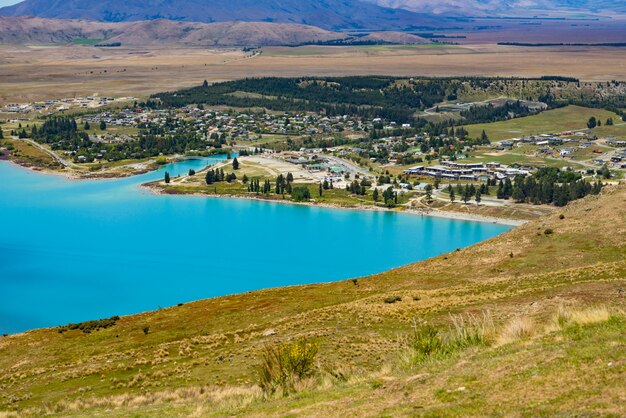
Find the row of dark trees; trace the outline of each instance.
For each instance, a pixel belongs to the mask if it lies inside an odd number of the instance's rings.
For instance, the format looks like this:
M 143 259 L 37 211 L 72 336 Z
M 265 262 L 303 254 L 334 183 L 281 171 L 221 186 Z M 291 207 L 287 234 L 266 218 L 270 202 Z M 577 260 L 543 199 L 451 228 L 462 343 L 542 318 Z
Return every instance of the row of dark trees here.
M 567 205 L 571 201 L 576 200 L 584 197 L 590 194 L 599 194 L 602 188 L 602 183 L 599 181 L 592 183 L 583 179 L 580 174 L 572 171 L 564 171 L 554 167 L 540 168 L 533 176 L 517 176 L 513 182 L 509 178 L 499 182 L 497 193 L 498 199 L 512 199 L 519 203 L 546 204 L 553 204 L 560 207 Z
M 536 179 L 532 176 L 526 177 L 519 177 L 515 179 L 512 190 L 511 197 L 516 203 L 551 204 L 561 207 L 566 205 L 571 201 L 580 199 L 590 194 L 600 194 L 602 187 L 602 183 L 598 181 L 591 183 L 582 179 L 563 183 L 556 183 L 549 179 Z
M 504 200 L 513 199 L 516 203 L 550 204 L 561 207 L 566 205 L 571 201 L 579 199 L 591 194 L 601 193 L 602 185 L 600 181 L 592 182 L 582 179 L 581 175 L 572 171 L 564 171 L 551 167 L 539 169 L 533 176 L 517 176 L 513 181 L 509 178 L 499 181 L 492 179 L 478 186 L 473 184 L 465 185 L 458 184 L 454 189 L 450 184 L 447 189 L 452 203 L 458 198 L 466 203 L 473 199 L 479 204 L 483 196 L 491 193 L 490 187 L 497 186 L 496 197 Z M 430 184 L 426 192 L 429 199 L 433 188 Z
M 260 194 L 260 193 L 264 194 L 268 194 L 270 193 L 272 189 L 271 184 L 269 180 L 265 180 L 262 186 L 259 179 L 252 179 L 249 184 L 248 187 L 248 191 L 254 193 Z
M 346 190 L 353 194 L 363 196 L 367 194 L 367 189 L 371 186 L 371 182 L 364 177 L 361 181 L 355 180 L 350 183 L 346 184 Z
M 467 110 L 461 111 L 461 116 L 472 123 L 487 123 L 504 120 L 513 117 L 521 117 L 530 115 L 537 112 L 532 110 L 526 105 L 519 101 L 508 102 L 501 106 L 495 106 L 491 104 L 484 106 L 473 106 Z
M 275 185 L 275 190 L 276 194 L 286 194 L 284 193 L 290 194 L 292 193 L 292 189 L 293 175 L 289 172 L 285 177 L 282 173 L 276 178 Z
M 273 77 L 265 78 L 255 78 L 212 84 L 205 83 L 201 86 L 189 89 L 157 94 L 153 98 L 159 99 L 164 107 L 180 107 L 191 104 L 222 105 L 246 108 L 260 107 L 273 110 L 290 111 L 310 111 L 330 115 L 355 115 L 366 118 L 379 118 L 405 123 L 415 121 L 414 114 L 416 110 L 424 110 L 446 100 L 455 100 L 459 92 L 467 84 L 476 89 L 485 88 L 495 79 L 486 79 L 469 77 L 456 79 L 438 78 L 415 79 L 408 83 L 396 83 L 400 79 L 393 77 L 368 76 L 364 77 L 284 78 Z M 507 103 L 503 106 L 475 106 L 463 113 L 464 123 L 475 123 L 506 119 L 511 115 L 524 116 L 533 112 L 520 101 Z M 254 93 L 247 96 L 232 94 L 241 91 Z M 451 120 L 444 125 L 455 125 Z

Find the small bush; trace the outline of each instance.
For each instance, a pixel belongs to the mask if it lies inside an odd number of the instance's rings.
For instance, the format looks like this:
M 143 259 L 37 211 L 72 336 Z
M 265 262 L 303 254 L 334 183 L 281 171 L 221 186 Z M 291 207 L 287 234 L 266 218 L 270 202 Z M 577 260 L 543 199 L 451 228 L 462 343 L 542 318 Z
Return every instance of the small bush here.
M 443 354 L 445 350 L 444 343 L 438 329 L 429 324 L 425 324 L 416 329 L 409 343 L 411 349 L 412 349 L 417 360 L 421 359 L 422 360 L 434 355 L 438 355 Z
M 414 331 L 407 341 L 408 349 L 408 362 L 410 366 L 416 365 L 432 359 L 440 359 L 450 356 L 459 351 L 474 346 L 487 345 L 493 330 L 493 323 L 490 313 L 485 313 L 482 317 L 472 316 L 451 316 L 453 327 L 447 332 L 442 332 L 437 328 L 429 324 L 420 324 L 414 323 Z
M 560 214 L 559 217 L 560 220 L 562 220 L 566 217 L 565 216 L 564 214 Z
M 301 338 L 293 342 L 278 345 L 266 347 L 262 355 L 262 360 L 259 372 L 259 384 L 265 394 L 271 394 L 282 389 L 284 395 L 289 393 L 295 391 L 295 385 L 304 379 L 314 374 L 314 361 L 319 348 L 318 344 L 305 338 Z
M 89 321 L 73 324 L 72 323 L 65 326 L 59 327 L 59 333 L 65 332 L 69 330 L 74 330 L 79 329 L 85 333 L 89 333 L 114 326 L 120 318 L 119 316 L 115 316 L 105 319 L 95 320 Z
M 149 326 L 145 326 L 142 328 L 144 335 L 146 335 L 150 332 L 150 328 Z
M 385 297 L 384 302 L 387 304 L 392 304 L 398 302 L 399 302 L 403 299 L 399 296 L 391 296 L 386 298 Z
M 552 235 L 554 233 L 553 229 L 549 228 L 547 228 L 546 230 L 545 228 L 544 235 L 549 236 L 547 235 Z

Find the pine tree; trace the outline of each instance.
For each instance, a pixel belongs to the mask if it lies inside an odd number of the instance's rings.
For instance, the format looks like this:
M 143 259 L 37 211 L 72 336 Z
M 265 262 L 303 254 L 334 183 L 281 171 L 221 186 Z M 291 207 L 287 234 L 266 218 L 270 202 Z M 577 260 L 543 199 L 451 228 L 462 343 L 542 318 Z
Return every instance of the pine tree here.
M 234 170 L 238 170 L 239 168 L 239 163 L 237 158 L 234 158 L 232 164 Z
M 480 203 L 482 199 L 480 190 L 476 190 L 475 199 L 477 205 L 480 205 Z
M 205 181 L 207 185 L 210 185 L 214 183 L 215 179 L 214 170 L 208 170 L 206 175 L 205 177 Z
M 524 202 L 526 200 L 526 196 L 521 186 L 517 181 L 515 185 L 513 188 L 511 197 L 516 201 L 514 202 L 520 203 Z
M 426 197 L 427 201 L 432 201 L 432 196 L 433 186 L 429 184 L 428 183 L 425 187 Z
M 170 182 L 170 176 L 169 172 L 166 171 L 164 176 L 164 180 L 166 184 L 169 184 Z
M 470 190 L 469 187 L 466 187 L 465 190 L 464 195 L 463 193 L 462 199 L 465 204 L 467 204 L 471 198 Z
M 507 199 L 511 197 L 512 191 L 512 183 L 510 179 L 510 178 L 507 177 L 505 180 L 503 190 L 504 199 Z

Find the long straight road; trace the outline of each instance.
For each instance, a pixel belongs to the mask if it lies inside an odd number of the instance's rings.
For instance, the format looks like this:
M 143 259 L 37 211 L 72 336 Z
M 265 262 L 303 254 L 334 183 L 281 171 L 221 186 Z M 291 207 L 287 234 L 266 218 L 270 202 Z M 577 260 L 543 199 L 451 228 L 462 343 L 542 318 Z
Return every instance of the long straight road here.
M 50 155 L 53 159 L 62 165 L 66 167 L 76 168 L 80 168 L 79 166 L 62 158 L 55 153 L 49 149 L 38 143 L 30 139 L 13 137 L 14 140 L 22 141 L 30 144 L 45 152 Z

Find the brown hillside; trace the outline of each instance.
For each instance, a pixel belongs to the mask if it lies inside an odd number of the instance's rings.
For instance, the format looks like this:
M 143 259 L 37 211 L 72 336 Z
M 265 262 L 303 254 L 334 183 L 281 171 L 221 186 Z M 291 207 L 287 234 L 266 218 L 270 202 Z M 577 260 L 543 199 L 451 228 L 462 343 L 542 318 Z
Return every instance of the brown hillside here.
M 121 42 L 128 45 L 165 45 L 180 44 L 196 46 L 254 46 L 289 45 L 345 38 L 343 34 L 327 31 L 316 27 L 297 24 L 257 22 L 228 22 L 204 24 L 205 23 L 180 22 L 163 19 L 149 21 L 112 23 L 98 22 L 83 20 L 67 20 L 45 19 L 30 17 L 0 17 L 0 44 L 65 44 L 84 39 L 106 39 L 106 42 Z

